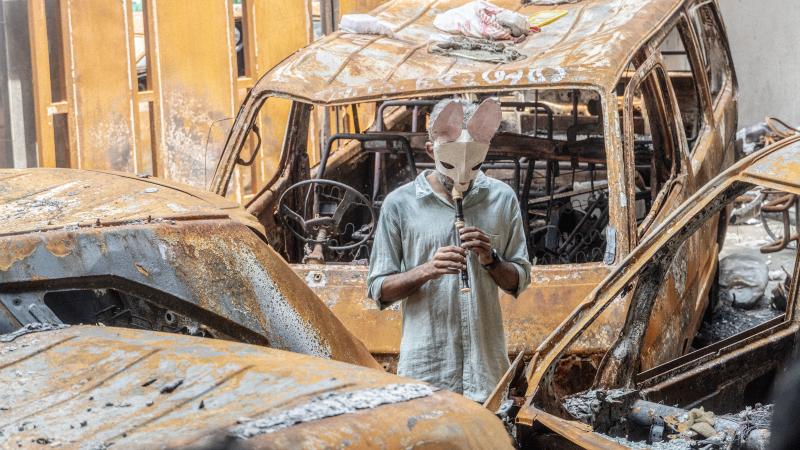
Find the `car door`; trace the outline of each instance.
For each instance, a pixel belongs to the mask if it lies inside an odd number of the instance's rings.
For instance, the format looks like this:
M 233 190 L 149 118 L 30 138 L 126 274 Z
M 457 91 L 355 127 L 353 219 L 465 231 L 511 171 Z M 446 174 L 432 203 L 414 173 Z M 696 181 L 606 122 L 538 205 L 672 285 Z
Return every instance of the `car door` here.
M 630 209 L 636 238 L 640 238 L 649 233 L 692 193 L 693 181 L 686 140 L 676 99 L 660 53 L 654 51 L 638 68 L 625 89 L 623 117 L 624 150 L 628 159 L 637 162 L 626 177 L 634 203 Z M 684 337 L 686 330 L 694 321 L 696 313 L 694 299 L 699 296 L 700 282 L 698 258 L 700 252 L 699 237 L 688 240 L 678 253 L 673 269 L 666 274 L 665 288 L 660 291 L 654 307 L 654 326 L 648 328 L 642 359 L 643 366 L 647 368 L 683 353 L 690 342 Z
M 690 22 L 688 9 L 679 14 L 674 24 L 667 28 L 667 33 L 655 38 L 654 48 L 658 48 L 673 89 L 687 142 L 688 154 L 693 180 L 686 187 L 687 193 L 693 193 L 727 167 L 725 160 L 725 146 L 717 128 L 709 85 L 709 74 L 705 69 L 702 51 L 695 29 Z M 687 272 L 692 281 L 701 284 L 702 288 L 697 291 L 694 299 L 695 311 L 685 311 L 692 316 L 687 329 L 697 329 L 703 312 L 707 305 L 707 287 L 713 280 L 716 272 L 717 260 L 728 215 L 724 212 L 707 222 L 703 227 L 700 234 L 689 247 L 697 250 L 687 262 L 689 267 Z M 694 244 L 707 243 L 701 247 Z M 699 277 L 695 281 L 693 275 Z

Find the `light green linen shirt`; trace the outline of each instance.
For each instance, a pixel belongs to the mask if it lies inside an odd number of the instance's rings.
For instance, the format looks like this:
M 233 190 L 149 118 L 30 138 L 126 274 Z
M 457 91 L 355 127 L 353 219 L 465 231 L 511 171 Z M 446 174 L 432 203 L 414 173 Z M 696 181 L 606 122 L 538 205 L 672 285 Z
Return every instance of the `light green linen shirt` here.
M 426 381 L 436 386 L 460 393 L 478 402 L 486 399 L 509 366 L 497 284 L 480 264 L 475 254 L 470 251 L 467 262 L 472 290 L 467 294 L 460 293 L 460 276 L 447 275 L 426 283 L 402 302 L 403 325 L 398 374 Z M 457 236 L 454 226 L 454 206 L 433 191 L 426 177 L 432 171 L 426 170 L 413 181 L 391 192 L 383 203 L 372 250 L 368 280 L 368 295 L 382 308 L 388 306 L 380 302 L 381 286 L 387 276 L 406 271 L 431 260 L 438 248 L 457 244 Z M 463 203 L 466 226 L 476 226 L 491 236 L 493 246 L 503 260 L 514 264 L 519 274 L 515 297 L 529 285 L 531 266 L 529 262 L 520 208 L 514 192 L 508 185 L 479 172 L 471 190 L 466 193 Z

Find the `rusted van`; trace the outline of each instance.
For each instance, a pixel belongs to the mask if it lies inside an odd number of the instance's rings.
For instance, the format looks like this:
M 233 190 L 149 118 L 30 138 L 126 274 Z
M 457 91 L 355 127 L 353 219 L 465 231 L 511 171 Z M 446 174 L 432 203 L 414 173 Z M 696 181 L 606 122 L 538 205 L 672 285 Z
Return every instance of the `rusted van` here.
M 641 239 L 708 180 L 735 161 L 734 134 L 737 127 L 737 86 L 723 23 L 714 0 L 587 0 L 556 6 L 525 5 L 518 0 L 499 0 L 494 3 L 528 16 L 556 8 L 567 13 L 515 46 L 509 61 L 499 63 L 480 56 L 430 52 L 431 41 L 443 37 L 431 24 L 437 14 L 468 1 L 391 0 L 371 13 L 392 25 L 395 37 L 336 32 L 295 53 L 265 74 L 246 98 L 232 128 L 212 182 L 212 191 L 225 196 L 236 165 L 247 165 L 260 136 L 256 121 L 262 111 L 287 111 L 288 123 L 283 137 L 260 151 L 281 154 L 276 172 L 264 176 L 271 181 L 245 205 L 266 228 L 269 242 L 357 337 L 390 370 L 399 350 L 402 312 L 398 306 L 382 312 L 366 297 L 365 281 L 373 231 L 384 196 L 433 164 L 424 154 L 429 110 L 438 99 L 454 96 L 477 100 L 493 95 L 501 100 L 504 123 L 493 141 L 483 172 L 507 183 L 518 193 L 532 262 L 532 285 L 519 298 L 501 297 L 509 354 L 536 347 L 619 263 Z M 685 353 L 707 305 L 706 287 L 715 276 L 720 228 L 727 222 L 714 220 L 680 252 L 675 281 L 659 294 L 643 357 L 645 369 Z M 625 317 L 627 299 L 619 299 L 575 346 L 560 370 L 577 371 L 595 367 L 616 336 Z

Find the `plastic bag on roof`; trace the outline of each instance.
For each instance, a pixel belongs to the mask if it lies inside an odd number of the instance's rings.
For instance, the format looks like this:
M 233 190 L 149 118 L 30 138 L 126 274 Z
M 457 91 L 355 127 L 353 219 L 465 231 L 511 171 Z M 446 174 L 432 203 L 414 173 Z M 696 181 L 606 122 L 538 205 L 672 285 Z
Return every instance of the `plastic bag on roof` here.
M 395 36 L 390 24 L 375 17 L 368 14 L 346 14 L 340 19 L 339 29 L 346 33 L 367 34 L 383 35 L 391 37 Z
M 437 29 L 452 34 L 458 34 L 470 37 L 494 40 L 508 40 L 523 37 L 529 33 L 529 26 L 525 16 L 503 8 L 498 7 L 484 0 L 477 0 L 436 15 L 433 24 Z

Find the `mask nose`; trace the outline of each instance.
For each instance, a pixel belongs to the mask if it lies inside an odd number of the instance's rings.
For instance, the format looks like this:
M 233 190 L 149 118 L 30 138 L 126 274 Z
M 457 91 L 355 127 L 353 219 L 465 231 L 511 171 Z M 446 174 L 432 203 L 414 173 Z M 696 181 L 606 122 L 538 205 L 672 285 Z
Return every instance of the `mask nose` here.
M 457 181 L 459 185 L 465 187 L 470 183 L 471 179 L 469 174 L 461 172 L 459 172 Z

